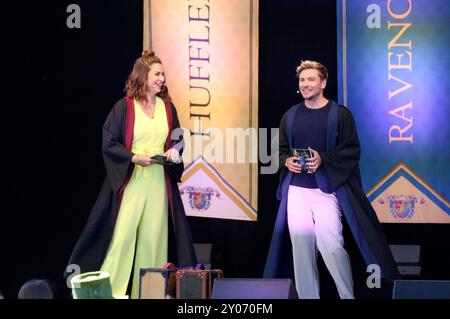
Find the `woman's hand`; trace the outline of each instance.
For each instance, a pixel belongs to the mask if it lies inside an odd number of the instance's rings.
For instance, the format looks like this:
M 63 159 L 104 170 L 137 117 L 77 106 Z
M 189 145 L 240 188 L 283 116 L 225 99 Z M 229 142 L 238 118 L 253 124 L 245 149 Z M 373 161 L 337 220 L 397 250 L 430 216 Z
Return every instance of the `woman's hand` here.
M 152 161 L 148 155 L 142 155 L 134 154 L 136 155 L 133 155 L 131 162 L 139 166 L 144 167 L 148 166 L 153 163 L 152 162 Z
M 318 152 L 310 147 L 308 148 L 312 153 L 313 157 L 306 159 L 310 162 L 308 164 L 307 162 L 308 172 L 309 173 L 313 173 L 319 168 L 322 163 L 321 157 L 320 156 Z
M 182 158 L 181 158 L 179 153 L 177 149 L 173 148 L 170 149 L 163 154 L 166 155 L 167 159 L 168 160 L 172 162 L 177 164 L 182 162 Z
M 301 165 L 294 161 L 298 160 L 299 159 L 295 156 L 286 158 L 285 165 L 289 170 L 290 171 L 294 173 L 301 173 Z

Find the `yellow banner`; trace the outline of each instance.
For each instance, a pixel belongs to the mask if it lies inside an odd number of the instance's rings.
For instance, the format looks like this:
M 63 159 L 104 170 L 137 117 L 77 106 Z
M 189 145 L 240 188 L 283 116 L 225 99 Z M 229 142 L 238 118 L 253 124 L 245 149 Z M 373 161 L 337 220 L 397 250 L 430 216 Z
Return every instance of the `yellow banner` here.
M 177 110 L 181 125 L 187 130 L 184 134 L 186 145 L 183 157 L 189 174 L 189 186 L 185 177 L 180 188 L 184 190 L 182 195 L 188 215 L 231 219 L 256 220 L 257 198 L 257 182 L 258 72 L 258 0 L 144 0 L 144 49 L 152 49 L 162 59 L 168 88 Z M 230 202 L 226 210 L 220 211 L 219 197 Z M 193 172 L 203 173 L 197 176 Z M 221 189 L 228 191 L 222 193 Z

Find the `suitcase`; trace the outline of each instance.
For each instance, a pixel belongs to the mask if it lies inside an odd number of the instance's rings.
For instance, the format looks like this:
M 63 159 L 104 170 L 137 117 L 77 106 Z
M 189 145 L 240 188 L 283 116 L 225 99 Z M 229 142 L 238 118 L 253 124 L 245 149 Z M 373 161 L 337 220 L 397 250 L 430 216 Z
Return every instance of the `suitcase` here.
M 223 278 L 223 272 L 219 269 L 210 270 L 198 269 L 186 269 L 182 270 L 178 270 L 176 273 L 176 299 L 210 299 L 211 297 L 212 288 L 215 278 Z
M 174 299 L 176 296 L 176 269 L 173 263 L 167 263 L 161 268 L 142 268 L 140 271 L 140 278 L 139 299 Z

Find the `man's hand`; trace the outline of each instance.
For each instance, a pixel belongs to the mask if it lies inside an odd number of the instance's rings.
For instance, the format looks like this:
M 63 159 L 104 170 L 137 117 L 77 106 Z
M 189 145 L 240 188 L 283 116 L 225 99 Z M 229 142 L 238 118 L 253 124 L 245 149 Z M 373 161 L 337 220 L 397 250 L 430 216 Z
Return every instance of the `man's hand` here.
M 301 165 L 295 162 L 298 158 L 294 156 L 286 159 L 285 165 L 289 170 L 290 171 L 294 173 L 301 173 Z
M 321 158 L 318 152 L 310 147 L 308 149 L 311 151 L 313 156 L 312 157 L 307 159 L 308 163 L 307 164 L 308 169 L 308 173 L 313 173 L 319 168 L 322 163 L 322 162 Z

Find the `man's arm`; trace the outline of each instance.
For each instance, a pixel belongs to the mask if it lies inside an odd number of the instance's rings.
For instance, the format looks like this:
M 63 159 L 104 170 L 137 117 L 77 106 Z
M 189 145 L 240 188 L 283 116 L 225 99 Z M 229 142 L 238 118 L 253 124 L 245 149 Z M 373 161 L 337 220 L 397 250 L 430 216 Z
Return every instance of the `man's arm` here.
M 326 170 L 332 186 L 333 190 L 345 183 L 352 174 L 359 163 L 360 155 L 360 145 L 355 122 L 350 110 L 343 106 L 339 106 L 338 123 L 338 133 L 336 146 L 334 150 L 330 152 L 319 152 L 322 162 L 322 164 Z

